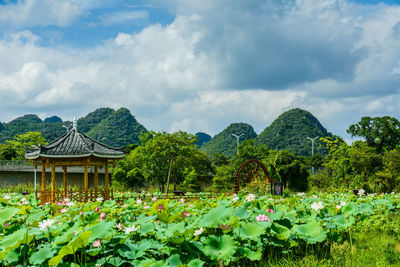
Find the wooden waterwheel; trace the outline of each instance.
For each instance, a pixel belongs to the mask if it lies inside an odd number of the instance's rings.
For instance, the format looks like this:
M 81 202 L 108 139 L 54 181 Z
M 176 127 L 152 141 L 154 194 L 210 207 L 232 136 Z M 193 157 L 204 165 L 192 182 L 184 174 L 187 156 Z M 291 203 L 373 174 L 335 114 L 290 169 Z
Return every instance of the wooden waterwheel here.
M 240 188 L 243 188 L 255 180 L 261 181 L 265 181 L 265 183 L 269 183 L 270 179 L 268 171 L 263 163 L 257 160 L 253 159 L 250 159 L 241 164 L 236 174 L 236 177 L 234 190 L 237 194 L 239 192 Z

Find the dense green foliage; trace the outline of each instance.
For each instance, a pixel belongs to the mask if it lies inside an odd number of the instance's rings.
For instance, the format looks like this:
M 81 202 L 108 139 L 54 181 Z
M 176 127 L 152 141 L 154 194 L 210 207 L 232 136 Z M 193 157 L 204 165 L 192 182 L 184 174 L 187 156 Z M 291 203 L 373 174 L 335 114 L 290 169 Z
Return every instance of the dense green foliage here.
M 212 137 L 211 136 L 207 134 L 202 132 L 199 132 L 194 135 L 197 137 L 198 141 L 196 142 L 200 148 L 203 144 L 204 144 L 211 140 Z
M 283 113 L 257 136 L 256 141 L 259 144 L 267 145 L 270 149 L 283 150 L 287 150 L 298 155 L 308 156 L 311 155 L 311 141 L 307 137 L 313 138 L 318 137 L 325 137 L 330 135 L 317 119 L 310 112 L 297 108 L 296 108 Z M 323 147 L 317 139 L 314 144 L 314 153 L 324 153 Z
M 346 144 L 341 138 L 325 138 L 321 140 L 324 141 L 329 152 L 322 165 L 322 169 L 309 179 L 312 189 L 339 190 L 362 188 L 370 192 L 385 192 L 400 191 L 400 154 L 398 149 L 394 149 L 383 153 L 378 153 L 376 148 L 368 146 L 367 142 L 361 141 L 357 141 L 350 145 Z
M 381 117 L 362 117 L 360 122 L 356 124 L 351 125 L 347 131 L 352 137 L 357 136 L 365 138 L 366 143 L 371 147 L 376 148 L 377 152 L 389 151 L 399 146 L 400 142 L 400 122 L 395 118 L 387 116 Z
M 199 191 L 203 183 L 210 183 L 212 172 L 211 162 L 207 154 L 198 150 L 196 144 L 197 138 L 193 135 L 188 134 L 184 132 L 178 132 L 170 134 L 163 132 L 158 133 L 154 132 L 148 132 L 140 135 L 141 144 L 133 150 L 122 160 L 118 162 L 113 175 L 113 178 L 131 188 L 136 189 L 146 183 L 152 185 L 157 186 L 163 193 L 168 183 L 174 185 L 174 188 L 184 189 L 192 191 Z
M 240 143 L 248 139 L 253 139 L 257 136 L 252 126 L 248 124 L 244 123 L 233 123 L 221 132 L 216 135 L 208 142 L 203 145 L 200 150 L 212 155 L 221 153 L 222 154 L 229 157 L 233 156 L 237 150 L 237 141 L 236 137 L 231 134 L 234 134 L 238 136 L 242 135 L 241 136 L 239 141 Z
M 78 119 L 77 123 L 78 123 L 79 130 L 84 133 L 87 133 L 97 125 L 112 114 L 113 112 L 114 114 L 114 110 L 110 108 L 99 108 L 94 111 L 89 113 L 85 117 Z
M 137 121 L 127 108 L 120 108 L 111 114 L 96 125 L 87 133 L 88 136 L 93 138 L 98 141 L 105 144 L 116 147 L 122 147 L 131 144 L 140 142 L 139 135 L 147 131 L 144 126 L 137 122 Z
M 382 254 L 374 256 L 384 265 L 391 264 L 399 264 L 399 228 L 396 217 L 400 207 L 399 195 L 365 196 L 357 196 L 344 194 L 293 195 L 287 198 L 257 197 L 253 195 L 221 196 L 214 199 L 209 198 L 173 200 L 164 199 L 159 195 L 127 199 L 123 205 L 109 200 L 102 202 L 76 203 L 67 199 L 63 202 L 39 206 L 33 196 L 23 197 L 19 194 L 1 194 L 0 199 L 0 225 L 2 232 L 0 239 L 0 260 L 3 265 L 44 265 L 93 266 L 97 265 L 118 266 L 128 265 L 139 266 L 223 266 L 233 264 L 244 266 L 261 266 L 266 262 L 288 263 L 285 259 L 289 258 L 290 262 L 301 262 L 311 254 L 321 264 L 329 262 L 337 266 L 353 266 L 342 264 L 356 262 L 352 257 L 360 254 L 375 239 L 385 242 L 374 249 L 382 249 Z M 375 236 L 368 237 L 361 230 L 374 230 Z M 365 255 L 357 262 L 362 263 L 370 262 Z M 389 219 L 387 224 L 383 225 L 383 219 Z
M 216 173 L 213 179 L 213 186 L 214 190 L 224 192 L 231 191 L 234 185 L 237 171 L 242 163 L 249 159 L 255 159 L 261 161 L 267 168 L 270 180 L 281 181 L 285 187 L 294 190 L 303 191 L 307 191 L 307 184 L 308 172 L 303 158 L 297 156 L 293 153 L 286 151 L 269 150 L 267 146 L 255 144 L 254 140 L 245 140 L 239 147 L 239 154 L 235 154 L 231 159 L 224 160 L 221 156 L 215 157 L 213 160 L 216 166 Z M 241 188 L 248 186 L 248 184 L 240 184 Z M 253 184 L 250 186 L 255 186 L 258 184 Z
M 13 160 L 18 158 L 18 155 L 16 149 L 13 145 L 7 143 L 5 144 L 0 144 L 0 160 Z
M 5 146 L 4 155 L 5 159 L 9 160 L 10 155 L 13 155 L 12 160 L 16 159 L 18 160 L 22 160 L 26 157 L 24 157 L 26 150 L 27 149 L 41 145 L 46 145 L 47 143 L 42 135 L 42 133 L 38 132 L 28 132 L 25 134 L 16 135 L 14 139 L 12 140 L 8 140 L 6 145 Z M 3 151 L 1 154 L 3 155 Z M 11 152 L 14 151 L 16 152 Z

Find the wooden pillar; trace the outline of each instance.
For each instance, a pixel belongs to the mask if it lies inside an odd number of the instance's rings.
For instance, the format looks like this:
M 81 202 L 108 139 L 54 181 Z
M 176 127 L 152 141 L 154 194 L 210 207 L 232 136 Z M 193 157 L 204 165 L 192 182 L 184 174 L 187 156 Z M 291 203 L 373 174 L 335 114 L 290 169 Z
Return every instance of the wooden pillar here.
M 51 203 L 53 203 L 55 199 L 55 163 L 56 162 L 52 161 L 51 166 L 52 167 L 51 174 Z
M 62 169 L 63 167 L 63 184 L 64 198 L 67 198 L 67 166 L 63 166 Z
M 88 198 L 88 165 L 89 164 L 85 163 L 84 170 L 84 202 L 87 202 Z
M 42 178 L 41 195 L 41 204 L 43 204 L 47 202 L 46 195 L 46 185 L 45 181 L 46 175 L 46 166 L 44 161 L 42 161 Z
M 98 190 L 98 167 L 97 164 L 94 168 L 94 182 L 95 198 L 99 197 L 97 196 Z
M 108 160 L 105 165 L 105 183 L 104 188 L 106 199 L 104 200 L 108 200 L 109 198 L 109 181 L 108 164 Z

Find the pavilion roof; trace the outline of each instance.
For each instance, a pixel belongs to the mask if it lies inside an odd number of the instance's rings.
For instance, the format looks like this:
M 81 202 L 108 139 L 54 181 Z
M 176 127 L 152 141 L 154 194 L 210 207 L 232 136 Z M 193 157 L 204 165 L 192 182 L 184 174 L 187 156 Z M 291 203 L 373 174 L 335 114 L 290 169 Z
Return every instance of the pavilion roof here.
M 78 158 L 92 156 L 98 157 L 100 158 L 117 159 L 123 158 L 125 154 L 124 153 L 122 148 L 113 148 L 106 145 L 100 143 L 94 140 L 82 133 L 78 131 L 76 127 L 74 128 L 59 138 L 45 146 L 40 146 L 36 148 L 28 150 L 24 156 L 28 159 L 36 159 L 40 157 L 49 158 Z

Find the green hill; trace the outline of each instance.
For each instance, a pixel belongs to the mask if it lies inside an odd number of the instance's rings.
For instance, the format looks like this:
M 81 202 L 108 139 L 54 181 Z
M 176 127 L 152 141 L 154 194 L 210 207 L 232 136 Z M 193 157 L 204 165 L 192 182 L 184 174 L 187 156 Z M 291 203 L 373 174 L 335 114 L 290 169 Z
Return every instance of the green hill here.
M 52 117 L 45 118 L 44 122 L 49 122 L 53 123 L 58 122 L 62 122 L 62 119 L 60 117 L 56 116 L 50 116 Z
M 100 123 L 105 119 L 115 112 L 115 110 L 111 108 L 99 108 L 84 117 L 79 119 L 78 120 L 77 122 L 79 131 L 84 132 L 82 133 L 87 133 L 93 128 Z
M 212 155 L 221 153 L 229 157 L 233 156 L 236 152 L 237 146 L 237 139 L 232 134 L 238 135 L 238 136 L 242 135 L 240 138 L 240 143 L 247 139 L 253 139 L 257 137 L 257 135 L 251 125 L 244 123 L 233 123 L 221 132 L 216 135 L 208 142 L 203 145 L 200 150 Z
M 306 156 L 311 154 L 311 141 L 307 137 L 313 138 L 318 137 L 323 137 L 331 135 L 321 124 L 316 117 L 313 116 L 310 112 L 297 108 L 296 108 L 283 113 L 269 126 L 262 132 L 258 136 L 256 139 L 256 144 L 265 144 L 271 149 L 284 150 L 288 150 L 297 154 Z M 317 139 L 314 143 L 314 153 L 324 153 L 321 142 Z
M 200 147 L 206 143 L 211 140 L 211 136 L 207 134 L 202 132 L 199 132 L 194 135 L 197 137 L 198 141 L 197 143 L 199 147 Z
M 138 135 L 142 132 L 147 130 L 142 125 L 138 123 L 132 114 L 126 108 L 122 108 L 116 111 L 110 108 L 100 108 L 77 120 L 79 132 L 80 131 L 108 145 L 115 147 L 119 147 L 138 142 Z M 0 123 L 0 143 L 4 143 L 8 140 L 12 140 L 16 134 L 23 134 L 30 131 L 41 132 L 48 143 L 65 134 L 66 129 L 63 125 L 68 126 L 72 125 L 72 121 L 62 121 L 60 117 L 54 116 L 47 118 L 43 121 L 36 115 L 32 114 L 28 114 L 13 120 L 7 123 Z
M 0 143 L 4 143 L 7 140 L 13 139 L 15 135 L 25 133 L 31 131 L 38 132 L 42 132 L 43 136 L 48 140 L 52 140 L 58 136 L 62 135 L 65 131 L 62 126 L 62 122 L 45 122 L 40 119 L 37 115 L 32 114 L 28 114 L 21 117 L 16 118 L 8 123 L 3 123 L 3 128 L 0 132 Z
M 147 131 L 144 126 L 137 122 L 137 121 L 127 108 L 121 108 L 116 111 L 112 113 L 89 131 L 87 135 L 102 143 L 112 146 L 117 147 L 121 147 L 130 144 L 139 143 L 139 137 L 140 133 Z

